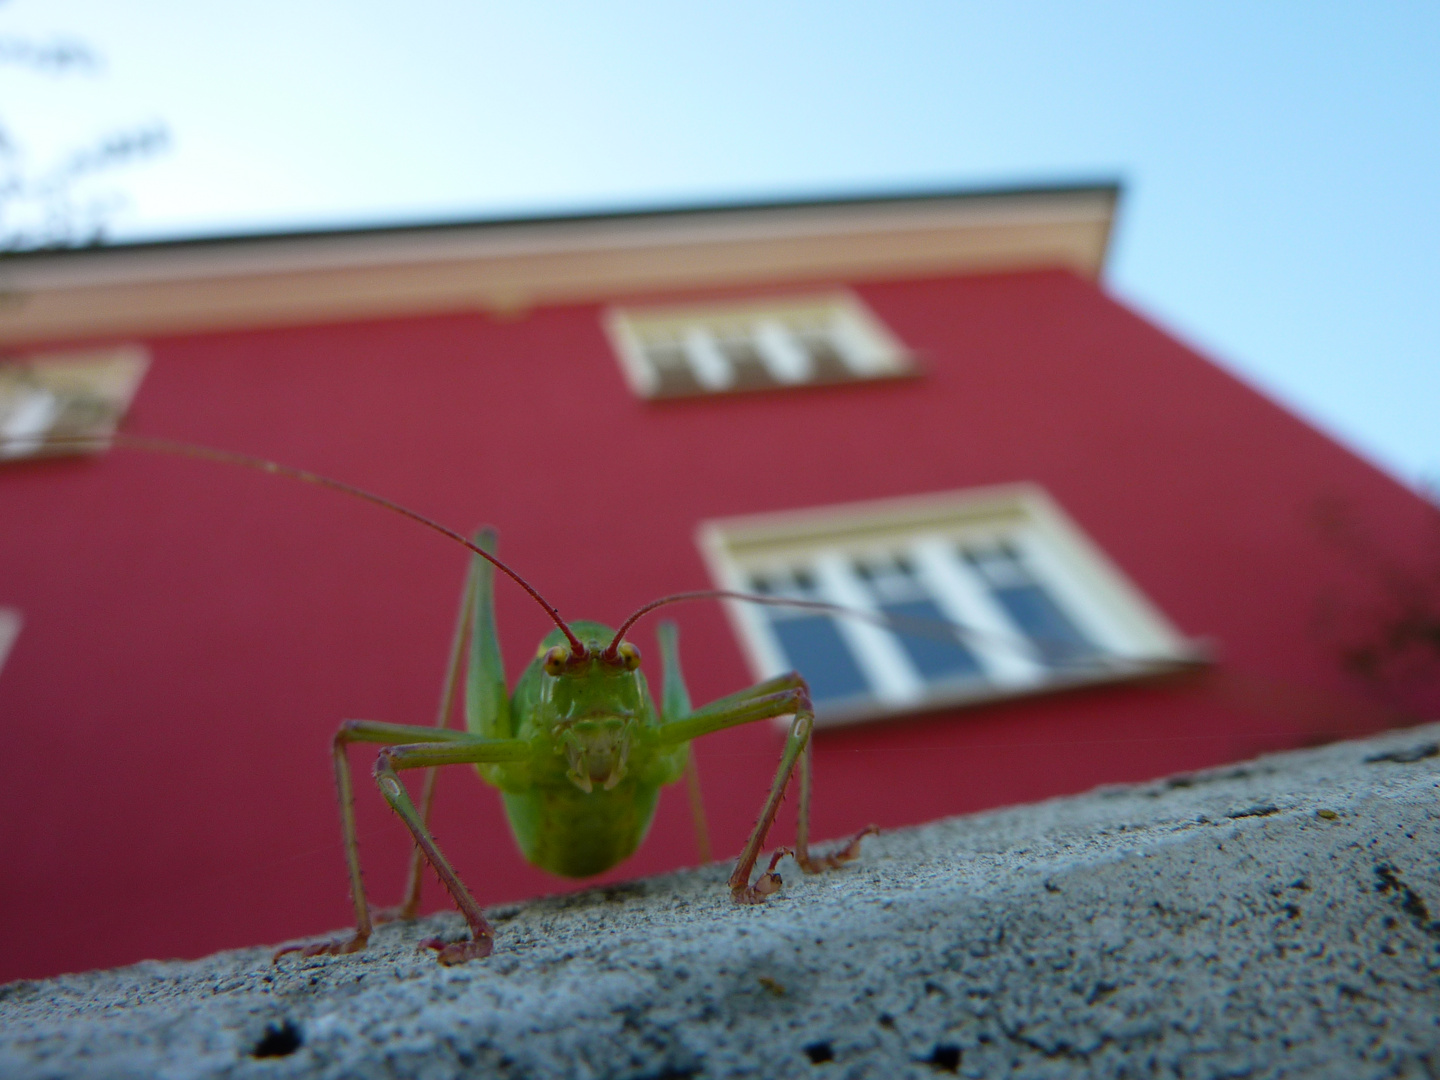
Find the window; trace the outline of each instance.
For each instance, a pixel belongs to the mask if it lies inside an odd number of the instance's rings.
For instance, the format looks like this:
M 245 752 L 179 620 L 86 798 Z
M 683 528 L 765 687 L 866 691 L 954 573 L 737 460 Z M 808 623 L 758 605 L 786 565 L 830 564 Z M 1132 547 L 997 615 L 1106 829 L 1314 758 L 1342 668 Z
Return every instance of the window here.
M 641 397 L 658 399 L 905 376 L 917 373 L 912 356 L 852 293 L 834 294 L 674 307 L 610 309 L 605 318 L 606 328 L 631 388 Z
M 777 597 L 828 602 L 870 614 L 868 618 L 738 602 L 727 605 L 758 678 L 795 670 L 807 676 L 815 700 L 818 723 L 840 723 L 1099 681 L 1131 678 L 1194 662 L 1200 656 L 1038 486 L 1014 486 L 711 522 L 701 526 L 699 541 L 719 587 Z
M 20 632 L 22 621 L 21 613 L 17 609 L 0 607 L 0 672 L 2 672 L 9 653 Z
M 94 447 L 46 445 L 46 439 L 104 439 L 113 433 L 139 386 L 148 362 L 145 352 L 137 348 L 46 354 L 0 361 L 0 460 L 68 453 L 94 452 Z

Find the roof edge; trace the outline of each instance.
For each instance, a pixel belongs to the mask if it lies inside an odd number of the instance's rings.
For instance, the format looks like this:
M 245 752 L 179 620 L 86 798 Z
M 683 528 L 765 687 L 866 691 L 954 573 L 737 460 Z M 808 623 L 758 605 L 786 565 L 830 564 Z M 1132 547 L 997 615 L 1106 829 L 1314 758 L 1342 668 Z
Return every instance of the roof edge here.
M 532 226 L 659 221 L 702 215 L 720 215 L 803 209 L 852 209 L 887 206 L 923 206 L 962 201 L 1040 196 L 1105 195 L 1117 201 L 1124 187 L 1119 180 L 1095 180 L 1053 184 L 1009 185 L 981 188 L 942 188 L 807 198 L 740 200 L 711 203 L 685 203 L 658 207 L 531 214 L 436 221 L 423 221 L 331 228 L 223 233 L 187 237 L 0 251 L 0 268 L 33 260 L 83 258 L 105 253 L 160 252 L 341 239 L 420 236 Z
M 146 335 L 386 317 L 478 309 L 508 314 L 542 304 L 611 300 L 661 293 L 840 283 L 1041 267 L 1065 267 L 1093 280 L 1102 272 L 1121 186 L 1091 183 L 738 203 L 371 228 L 243 235 L 22 253 L 0 257 L 0 344 L 39 343 L 47 340 Z

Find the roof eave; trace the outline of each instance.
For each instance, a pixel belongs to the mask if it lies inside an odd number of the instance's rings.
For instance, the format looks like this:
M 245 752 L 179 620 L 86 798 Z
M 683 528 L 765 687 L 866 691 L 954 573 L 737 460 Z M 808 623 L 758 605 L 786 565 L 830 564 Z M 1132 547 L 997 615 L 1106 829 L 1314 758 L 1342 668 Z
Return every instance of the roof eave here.
M 604 300 L 645 293 L 828 281 L 852 281 L 1059 266 L 1096 279 L 1104 266 L 1120 185 L 1105 183 L 741 204 L 182 240 L 12 254 L 0 257 L 0 343 L 275 325 L 474 309 L 512 311 L 542 304 Z

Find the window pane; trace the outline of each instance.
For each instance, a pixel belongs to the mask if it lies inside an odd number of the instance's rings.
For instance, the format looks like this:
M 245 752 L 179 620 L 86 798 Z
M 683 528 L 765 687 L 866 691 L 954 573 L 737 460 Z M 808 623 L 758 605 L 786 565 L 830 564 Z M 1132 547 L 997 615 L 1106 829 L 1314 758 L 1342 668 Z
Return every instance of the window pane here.
M 900 617 L 902 624 L 891 628 L 919 673 L 928 683 L 983 677 L 984 671 L 972 652 L 955 637 L 945 636 L 944 625 L 949 621 L 934 600 L 920 599 L 882 604 L 880 609 L 888 615 Z M 902 621 L 907 618 L 936 623 L 934 635 L 906 631 Z
M 994 597 L 1031 641 L 1045 662 L 1057 666 L 1095 656 L 1097 651 L 1049 595 L 1036 583 L 993 589 Z
M 870 697 L 871 688 L 833 618 L 802 609 L 774 606 L 763 609 L 789 665 L 805 677 L 815 703 L 834 702 Z M 751 590 L 759 594 L 813 601 L 821 599 L 813 573 L 803 567 L 796 567 L 772 576 L 755 575 L 750 581 Z
M 987 584 L 993 597 L 1030 641 L 1042 661 L 1052 666 L 1062 666 L 1099 655 L 1100 650 L 1090 642 L 1044 587 L 1035 578 L 1011 543 L 1002 543 L 994 548 L 963 553 L 964 557 Z
M 830 336 L 823 331 L 813 330 L 799 335 L 799 340 L 810 356 L 815 374 L 815 380 L 821 382 L 836 382 L 845 381 L 855 378 L 856 374 L 841 356 Z
M 684 350 L 687 362 L 697 382 L 708 391 L 730 390 L 734 384 L 734 369 L 708 328 L 702 325 L 693 325 L 684 333 Z
M 817 703 L 868 696 L 869 687 L 830 617 L 826 616 L 806 615 L 771 620 L 774 630 L 789 661 L 809 684 L 813 700 Z
M 734 374 L 734 389 L 741 390 L 759 389 L 777 385 L 755 346 L 754 342 L 747 337 L 732 336 L 718 340 L 719 347 L 731 364 Z
M 690 396 L 703 392 L 704 388 L 699 383 L 690 367 L 683 349 L 678 343 L 651 344 L 646 350 L 646 355 L 658 379 L 658 384 L 653 397 Z

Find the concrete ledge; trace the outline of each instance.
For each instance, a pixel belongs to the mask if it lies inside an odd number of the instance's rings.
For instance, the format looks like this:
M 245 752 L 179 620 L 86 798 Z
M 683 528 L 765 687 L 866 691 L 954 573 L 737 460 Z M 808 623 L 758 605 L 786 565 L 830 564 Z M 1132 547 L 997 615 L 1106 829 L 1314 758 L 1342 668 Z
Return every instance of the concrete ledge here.
M 761 908 L 734 908 L 725 896 L 723 865 L 497 910 L 498 950 L 490 960 L 445 970 L 414 946 L 427 933 L 459 934 L 458 916 L 386 928 L 366 955 L 269 963 L 266 948 L 0 987 L 0 1075 L 7 1077 L 728 1077 L 732 1076 L 1319 1077 L 1436 1077 L 1440 1067 L 1440 724 L 1376 739 L 1265 758 L 1236 767 L 937 823 L 875 838 L 852 869 L 804 880 L 790 863 L 784 893 Z

